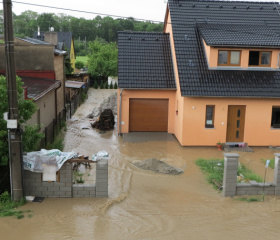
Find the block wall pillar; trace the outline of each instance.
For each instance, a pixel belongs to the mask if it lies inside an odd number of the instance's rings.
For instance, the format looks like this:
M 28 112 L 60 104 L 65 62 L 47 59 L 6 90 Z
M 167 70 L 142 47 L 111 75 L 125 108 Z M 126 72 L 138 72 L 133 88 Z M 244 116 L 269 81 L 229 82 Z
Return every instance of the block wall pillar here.
M 275 191 L 275 195 L 280 195 L 280 153 L 275 153 L 275 159 L 274 176 L 274 183 L 276 186 Z
M 108 197 L 108 160 L 106 159 L 102 159 L 98 161 L 97 160 L 96 171 L 96 197 L 104 197 L 104 198 Z
M 225 197 L 231 197 L 236 195 L 237 180 L 237 176 L 238 162 L 239 154 L 233 153 L 224 153 L 224 167 L 223 186 L 223 191 L 222 195 Z

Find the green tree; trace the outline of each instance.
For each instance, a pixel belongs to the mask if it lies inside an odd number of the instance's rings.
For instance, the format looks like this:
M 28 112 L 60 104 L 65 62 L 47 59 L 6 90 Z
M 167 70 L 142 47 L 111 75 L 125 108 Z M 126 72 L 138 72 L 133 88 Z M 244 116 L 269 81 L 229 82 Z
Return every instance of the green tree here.
M 66 74 L 72 74 L 74 70 L 71 64 L 70 59 L 68 56 L 66 59 L 65 57 L 65 70 Z
M 37 21 L 38 26 L 40 26 L 40 30 L 43 31 L 49 31 L 52 26 L 56 32 L 57 31 L 59 30 L 59 24 L 55 18 L 55 14 L 51 13 L 42 13 L 42 14 L 38 16 Z
M 89 45 L 90 52 L 89 56 L 88 65 L 88 71 L 92 76 L 97 77 L 102 77 L 106 78 L 109 76 L 117 76 L 117 64 L 118 52 L 116 43 L 109 43 L 101 42 L 97 40 L 93 41 L 95 42 L 90 42 Z
M 75 63 L 75 67 L 76 69 L 80 69 L 84 68 L 84 63 L 81 61 L 76 61 Z
M 7 165 L 8 163 L 8 140 L 7 123 L 3 118 L 4 113 L 9 111 L 8 110 L 8 100 L 6 82 L 6 78 L 2 76 L 0 76 L 0 97 L 1 101 L 0 108 L 0 165 Z M 23 97 L 23 92 L 21 79 L 17 77 L 16 82 L 17 80 L 17 88 L 19 116 L 19 123 L 22 124 L 31 118 L 33 114 L 36 110 L 36 106 L 34 102 L 30 100 L 25 100 Z

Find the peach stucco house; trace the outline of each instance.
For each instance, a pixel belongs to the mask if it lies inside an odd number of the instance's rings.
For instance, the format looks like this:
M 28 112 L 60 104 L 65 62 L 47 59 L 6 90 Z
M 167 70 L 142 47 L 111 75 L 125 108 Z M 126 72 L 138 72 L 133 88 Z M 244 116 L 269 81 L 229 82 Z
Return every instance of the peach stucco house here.
M 163 33 L 120 32 L 118 40 L 119 50 L 119 106 L 118 110 L 119 132 L 124 133 L 143 131 L 161 131 L 174 134 L 182 146 L 214 146 L 217 142 L 238 143 L 245 142 L 252 146 L 280 145 L 280 74 L 279 69 L 280 43 L 279 4 L 266 2 L 200 1 L 169 0 L 168 2 Z

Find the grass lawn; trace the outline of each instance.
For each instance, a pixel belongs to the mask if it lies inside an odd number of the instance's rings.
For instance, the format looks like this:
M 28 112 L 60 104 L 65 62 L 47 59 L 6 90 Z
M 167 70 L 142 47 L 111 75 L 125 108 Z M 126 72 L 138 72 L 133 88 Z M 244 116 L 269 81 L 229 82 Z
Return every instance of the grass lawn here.
M 209 183 L 213 185 L 216 189 L 219 189 L 223 184 L 223 176 L 224 164 L 224 160 L 220 159 L 201 159 L 201 158 L 196 160 L 196 164 L 206 175 L 206 177 Z M 238 182 L 241 182 L 250 180 L 254 180 L 257 182 L 263 182 L 263 178 L 259 176 L 248 169 L 242 164 L 240 164 L 238 168 L 238 173 L 237 171 L 238 178 Z
M 269 167 L 273 169 L 274 169 L 275 165 L 275 158 L 270 158 L 272 159 L 268 159 L 270 160 Z M 265 165 L 267 160 L 267 159 L 261 159 L 261 160 Z
M 87 56 L 77 56 L 76 59 L 76 61 L 80 61 L 84 63 L 86 67 L 87 64 L 88 58 Z
M 30 211 L 24 211 L 18 210 L 18 206 L 19 207 L 25 204 L 25 199 L 20 200 L 22 201 L 16 202 L 11 201 L 10 196 L 8 192 L 4 192 L 1 196 L 0 194 L 0 217 L 3 217 L 14 216 L 18 219 L 20 219 L 24 217 L 26 212 L 27 213 L 30 213 Z M 28 217 L 33 217 L 31 216 L 33 215 L 29 214 Z

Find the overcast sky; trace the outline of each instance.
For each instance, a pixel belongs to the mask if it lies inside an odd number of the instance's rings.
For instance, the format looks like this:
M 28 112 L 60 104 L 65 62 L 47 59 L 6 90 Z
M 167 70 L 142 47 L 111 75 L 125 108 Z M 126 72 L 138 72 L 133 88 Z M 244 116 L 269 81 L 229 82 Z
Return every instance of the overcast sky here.
M 13 1 L 13 12 L 18 15 L 22 12 L 28 10 L 34 11 L 39 13 L 48 12 L 58 13 L 62 13 L 80 18 L 81 17 L 88 19 L 95 18 L 96 14 L 87 14 L 63 10 L 58 10 L 50 8 L 37 7 L 35 6 L 17 3 L 18 2 L 50 6 L 54 7 L 85 11 L 89 12 L 93 12 L 126 17 L 132 17 L 140 19 L 152 20 L 159 21 L 164 21 L 165 12 L 166 8 L 166 0 L 80 0 L 76 1 L 72 0 L 44 0 L 46 1 L 38 0 L 23 0 Z M 1 3 L 0 9 L 3 9 L 3 4 Z
M 60 8 L 64 8 L 76 10 L 106 14 L 111 15 L 115 15 L 123 17 L 133 17 L 139 19 L 159 21 L 164 21 L 167 0 L 80 0 L 76 1 L 72 0 L 18 0 L 12 0 L 13 4 L 13 12 L 18 15 L 24 11 L 29 10 L 41 13 L 45 12 L 50 13 L 62 13 L 80 18 L 83 17 L 87 19 L 91 19 L 95 18 L 96 14 L 88 14 L 65 10 L 41 7 L 37 7 L 32 5 L 22 4 L 17 2 L 49 6 Z M 2 0 L 0 0 L 1 5 L 0 9 L 4 9 L 3 8 Z M 271 2 L 271 0 L 253 0 L 256 1 L 266 1 Z M 280 0 L 275 0 L 276 2 Z

